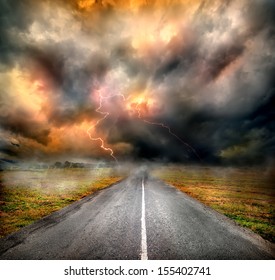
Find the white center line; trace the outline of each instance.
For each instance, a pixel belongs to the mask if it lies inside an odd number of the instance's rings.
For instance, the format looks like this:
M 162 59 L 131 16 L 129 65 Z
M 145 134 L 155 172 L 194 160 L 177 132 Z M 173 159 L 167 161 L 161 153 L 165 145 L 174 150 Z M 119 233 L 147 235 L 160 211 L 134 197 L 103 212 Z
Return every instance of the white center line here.
M 142 207 L 141 224 L 141 260 L 148 260 L 147 251 L 147 242 L 146 229 L 145 212 L 145 199 L 144 182 L 144 178 L 142 178 Z

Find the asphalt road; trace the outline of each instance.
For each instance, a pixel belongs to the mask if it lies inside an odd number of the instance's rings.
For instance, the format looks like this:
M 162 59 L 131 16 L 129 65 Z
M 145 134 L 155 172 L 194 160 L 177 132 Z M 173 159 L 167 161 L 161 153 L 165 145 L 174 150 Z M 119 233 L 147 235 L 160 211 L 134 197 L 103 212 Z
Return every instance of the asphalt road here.
M 142 259 L 274 259 L 274 245 L 265 241 L 255 234 L 236 225 L 229 219 L 172 187 L 167 185 L 160 181 L 150 177 L 146 172 L 140 170 L 121 182 L 77 202 L 23 229 L 0 240 L 0 259 Z

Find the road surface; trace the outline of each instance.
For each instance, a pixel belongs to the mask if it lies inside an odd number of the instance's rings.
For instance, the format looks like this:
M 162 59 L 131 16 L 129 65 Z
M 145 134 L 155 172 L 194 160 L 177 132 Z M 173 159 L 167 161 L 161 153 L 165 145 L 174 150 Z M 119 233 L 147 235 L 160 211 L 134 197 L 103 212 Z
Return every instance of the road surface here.
M 126 179 L 93 195 L 87 197 L 23 229 L 0 240 L 0 259 L 102 259 L 106 260 L 113 259 L 174 259 L 274 259 L 274 245 L 265 241 L 255 234 L 236 225 L 229 219 L 174 188 L 156 179 L 152 178 L 144 171 L 140 170 Z

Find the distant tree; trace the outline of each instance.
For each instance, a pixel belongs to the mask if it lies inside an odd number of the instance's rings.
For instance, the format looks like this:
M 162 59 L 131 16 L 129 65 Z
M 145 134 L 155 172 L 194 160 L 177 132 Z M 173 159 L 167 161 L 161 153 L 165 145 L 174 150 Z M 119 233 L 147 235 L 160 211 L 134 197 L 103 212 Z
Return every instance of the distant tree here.
M 60 162 L 55 162 L 54 167 L 55 168 L 62 168 L 62 163 Z
M 69 161 L 65 161 L 64 166 L 64 168 L 70 168 L 71 167 L 71 163 Z
M 73 168 L 77 168 L 77 163 L 72 163 L 71 167 Z

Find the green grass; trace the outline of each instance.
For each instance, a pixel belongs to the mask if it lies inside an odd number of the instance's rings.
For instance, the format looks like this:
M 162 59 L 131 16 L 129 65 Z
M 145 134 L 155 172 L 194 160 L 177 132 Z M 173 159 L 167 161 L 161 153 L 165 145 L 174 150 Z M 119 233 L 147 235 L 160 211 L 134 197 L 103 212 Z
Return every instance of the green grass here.
M 96 191 L 104 188 L 121 179 L 122 176 L 113 172 L 111 168 L 100 168 L 92 170 L 86 169 L 60 169 L 20 171 L 8 171 L 0 172 L 0 220 L 1 224 L 0 231 L 0 237 L 3 237 L 26 226 L 43 217 L 68 205 L 73 202 L 78 200 Z
M 274 218 L 275 214 L 274 183 L 274 173 L 255 168 L 235 168 L 217 167 L 213 168 L 205 167 L 197 167 L 177 166 L 173 166 L 163 167 L 155 169 L 153 174 L 166 182 L 216 210 L 234 220 L 240 225 L 249 228 L 271 242 L 275 242 L 275 225 Z

